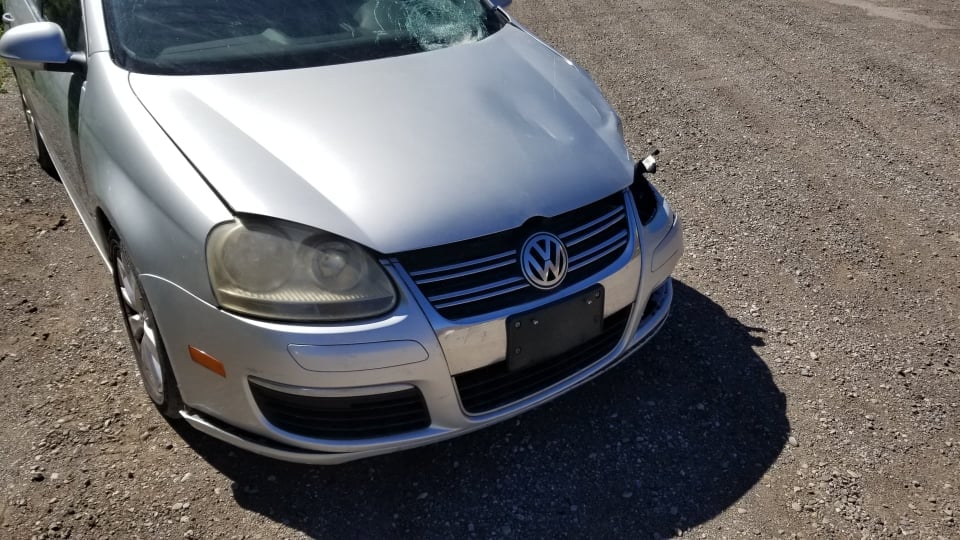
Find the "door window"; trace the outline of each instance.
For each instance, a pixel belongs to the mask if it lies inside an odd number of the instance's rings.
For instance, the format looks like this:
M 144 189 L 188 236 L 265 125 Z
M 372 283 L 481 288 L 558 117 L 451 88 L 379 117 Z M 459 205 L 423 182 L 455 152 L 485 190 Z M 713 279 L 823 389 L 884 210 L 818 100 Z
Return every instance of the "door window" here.
M 40 4 L 42 17 L 51 22 L 57 23 L 63 30 L 66 37 L 67 45 L 70 50 L 79 51 L 85 50 L 85 39 L 83 31 L 81 0 L 40 0 Z

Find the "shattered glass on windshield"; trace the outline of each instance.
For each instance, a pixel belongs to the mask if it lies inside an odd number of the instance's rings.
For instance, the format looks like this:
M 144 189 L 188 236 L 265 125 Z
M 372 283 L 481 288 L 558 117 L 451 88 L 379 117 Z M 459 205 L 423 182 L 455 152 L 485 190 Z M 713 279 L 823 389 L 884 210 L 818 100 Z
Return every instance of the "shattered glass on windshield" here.
M 456 44 L 478 41 L 486 37 L 488 33 L 486 13 L 481 3 L 474 0 L 411 0 L 407 1 L 385 0 L 369 0 L 358 10 L 357 17 L 360 27 L 370 31 L 386 33 L 398 30 L 404 31 L 414 38 L 424 50 L 433 50 Z
M 299 68 L 354 62 L 429 51 L 481 40 L 500 29 L 505 21 L 482 0 L 270 0 L 104 0 L 113 55 L 118 64 L 132 71 L 162 74 L 205 74 Z

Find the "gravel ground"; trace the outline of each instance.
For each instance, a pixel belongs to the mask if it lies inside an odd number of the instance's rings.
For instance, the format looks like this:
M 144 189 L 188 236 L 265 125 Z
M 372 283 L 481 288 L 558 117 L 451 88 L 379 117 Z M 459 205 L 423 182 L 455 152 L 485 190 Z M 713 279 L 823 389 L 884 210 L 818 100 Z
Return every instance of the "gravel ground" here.
M 512 422 L 442 444 L 331 468 L 297 466 L 258 458 L 161 419 L 141 390 L 106 271 L 61 188 L 32 163 L 15 85 L 8 72 L 0 94 L 0 237 L 2 248 L 0 345 L 0 538 L 548 537 L 881 537 L 960 538 L 960 342 L 960 10 L 954 0 L 728 0 L 598 0 L 591 2 L 516 1 L 510 13 L 591 72 L 626 123 L 628 141 L 638 155 L 651 143 L 664 151 L 657 182 L 685 219 L 688 248 L 679 268 L 674 316 L 650 346 L 606 376 Z

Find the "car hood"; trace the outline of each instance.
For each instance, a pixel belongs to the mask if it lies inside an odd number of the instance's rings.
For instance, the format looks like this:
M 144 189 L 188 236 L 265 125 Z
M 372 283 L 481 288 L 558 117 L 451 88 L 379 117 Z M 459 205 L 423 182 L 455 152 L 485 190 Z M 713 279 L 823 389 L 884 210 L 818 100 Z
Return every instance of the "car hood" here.
M 534 216 L 551 217 L 601 198 L 630 184 L 632 163 L 618 131 L 616 116 L 585 72 L 518 27 L 509 25 L 483 41 L 394 58 L 315 68 L 255 73 L 200 76 L 130 75 L 131 87 L 145 107 L 233 211 L 275 217 L 322 229 L 358 242 L 385 254 L 448 243 L 515 228 Z

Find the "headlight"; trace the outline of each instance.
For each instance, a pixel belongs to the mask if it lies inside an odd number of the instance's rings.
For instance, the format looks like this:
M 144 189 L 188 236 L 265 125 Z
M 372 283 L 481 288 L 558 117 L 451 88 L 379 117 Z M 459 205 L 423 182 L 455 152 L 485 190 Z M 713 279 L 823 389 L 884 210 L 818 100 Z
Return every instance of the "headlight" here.
M 659 207 L 659 202 L 654 188 L 642 173 L 636 172 L 633 183 L 630 187 L 639 215 L 642 224 L 646 225 L 650 223 L 656 215 Z
M 378 262 L 361 246 L 331 234 L 288 223 L 260 218 L 244 217 L 236 221 L 220 224 L 213 229 L 207 240 L 207 264 L 213 290 L 221 308 L 259 318 L 304 322 L 322 322 L 365 318 L 384 314 L 393 308 L 396 302 L 396 293 L 392 283 Z

